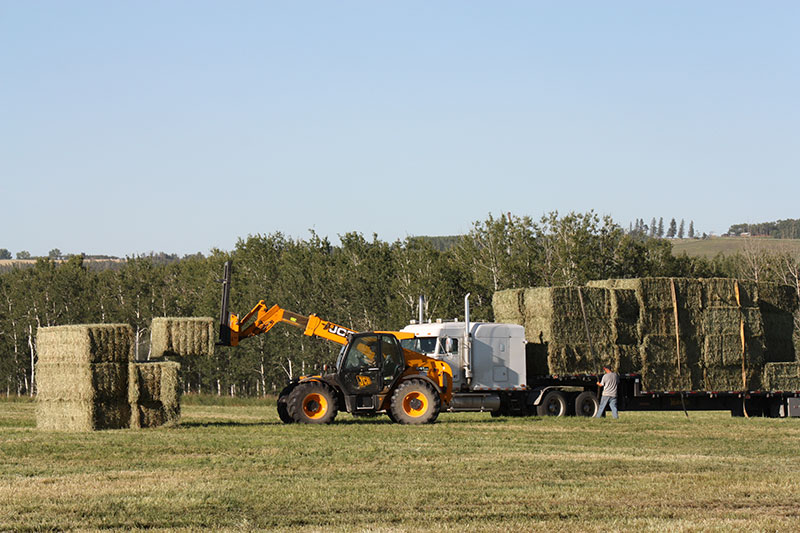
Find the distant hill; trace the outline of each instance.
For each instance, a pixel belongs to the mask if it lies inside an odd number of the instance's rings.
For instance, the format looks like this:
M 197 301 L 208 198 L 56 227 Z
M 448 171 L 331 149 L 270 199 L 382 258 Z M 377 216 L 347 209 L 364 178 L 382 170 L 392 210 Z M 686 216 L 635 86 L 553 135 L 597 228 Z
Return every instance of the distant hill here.
M 756 246 L 767 251 L 782 252 L 789 252 L 800 255 L 800 239 L 780 239 L 765 237 L 752 238 L 742 237 L 713 237 L 706 239 L 676 239 L 671 241 L 673 245 L 673 255 L 680 255 L 685 253 L 690 256 L 712 258 L 720 253 L 726 255 L 733 254 L 746 249 L 747 246 Z

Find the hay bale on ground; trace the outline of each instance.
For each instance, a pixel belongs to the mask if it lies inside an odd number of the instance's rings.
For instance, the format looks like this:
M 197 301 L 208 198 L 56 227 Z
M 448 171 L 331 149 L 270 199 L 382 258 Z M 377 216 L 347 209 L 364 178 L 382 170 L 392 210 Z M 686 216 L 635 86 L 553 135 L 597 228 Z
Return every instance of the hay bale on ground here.
M 128 392 L 128 400 L 130 404 L 130 428 L 144 428 L 177 424 L 180 419 L 180 403 L 181 391 L 179 375 L 180 364 L 176 362 L 147 362 L 145 363 L 130 363 L 129 368 L 130 378 Z
M 800 363 L 796 362 L 782 362 L 776 363 L 772 362 L 765 365 L 763 381 L 765 389 L 775 391 L 800 391 Z
M 213 355 L 215 342 L 214 319 L 209 317 L 162 317 L 153 319 L 151 327 L 151 358 Z
M 37 427 L 49 430 L 64 430 L 85 431 L 103 429 L 117 429 L 127 427 L 130 414 L 130 407 L 127 401 L 128 379 L 127 362 L 131 354 L 133 334 L 130 326 L 115 324 L 81 325 L 39 328 L 37 332 L 37 345 L 39 356 L 37 364 L 37 403 L 36 407 Z

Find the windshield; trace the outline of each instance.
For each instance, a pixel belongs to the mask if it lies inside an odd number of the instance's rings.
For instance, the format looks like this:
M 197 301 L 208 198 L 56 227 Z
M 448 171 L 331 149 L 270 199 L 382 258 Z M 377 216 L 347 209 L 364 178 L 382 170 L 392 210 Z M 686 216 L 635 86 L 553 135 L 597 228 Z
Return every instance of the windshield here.
M 414 338 L 401 340 L 402 347 L 406 349 L 425 354 L 431 354 L 436 353 L 438 337 L 425 337 L 423 338 Z

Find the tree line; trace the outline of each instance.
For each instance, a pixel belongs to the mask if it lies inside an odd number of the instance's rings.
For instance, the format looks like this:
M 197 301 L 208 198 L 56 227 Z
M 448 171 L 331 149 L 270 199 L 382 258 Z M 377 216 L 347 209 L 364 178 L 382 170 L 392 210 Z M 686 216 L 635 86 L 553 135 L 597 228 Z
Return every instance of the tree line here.
M 654 216 L 649 225 L 645 223 L 644 219 L 638 219 L 633 223 L 629 224 L 628 232 L 635 235 L 644 236 L 652 238 L 684 239 L 685 238 L 708 238 L 707 234 L 703 233 L 702 237 L 695 229 L 693 220 L 690 220 L 687 228 L 685 219 L 681 219 L 679 224 L 674 217 L 672 218 L 665 230 L 664 218 L 660 217 L 657 222 Z
M 734 235 L 739 235 L 747 233 L 753 236 L 768 236 L 773 238 L 786 239 L 796 239 L 800 238 L 800 219 L 787 219 L 773 222 L 766 222 L 750 224 L 749 223 L 737 224 L 730 226 L 728 233 Z
M 357 330 L 400 329 L 416 316 L 419 296 L 424 295 L 425 318 L 463 319 L 463 296 L 470 292 L 472 319 L 493 320 L 491 301 L 494 291 L 515 287 L 579 285 L 593 279 L 654 276 L 705 277 L 724 276 L 790 283 L 800 291 L 800 258 L 765 254 L 754 248 L 734 256 L 709 259 L 673 255 L 671 241 L 625 231 L 610 218 L 591 213 L 549 214 L 536 221 L 526 216 L 492 216 L 474 223 L 467 235 L 447 238 L 445 242 L 419 236 L 391 242 L 353 232 L 340 236 L 338 245 L 312 231 L 307 238 L 292 238 L 279 233 L 252 235 L 239 239 L 232 251 L 213 250 L 207 257 L 199 254 L 176 260 L 161 255 L 136 256 L 103 270 L 89 268 L 80 255 L 62 262 L 42 257 L 29 268 L 13 268 L 0 274 L 0 389 L 8 395 L 34 395 L 37 327 L 85 323 L 128 323 L 134 330 L 136 359 L 148 359 L 150 320 L 160 316 L 218 316 L 221 290 L 219 282 L 225 260 L 235 260 L 230 309 L 242 315 L 260 300 L 303 314 L 313 314 Z M 264 395 L 279 389 L 287 377 L 318 370 L 322 364 L 334 362 L 338 345 L 307 337 L 294 328 L 278 326 L 269 333 L 245 341 L 237 348 L 217 348 L 213 356 L 184 360 L 182 371 L 185 391 L 233 395 Z

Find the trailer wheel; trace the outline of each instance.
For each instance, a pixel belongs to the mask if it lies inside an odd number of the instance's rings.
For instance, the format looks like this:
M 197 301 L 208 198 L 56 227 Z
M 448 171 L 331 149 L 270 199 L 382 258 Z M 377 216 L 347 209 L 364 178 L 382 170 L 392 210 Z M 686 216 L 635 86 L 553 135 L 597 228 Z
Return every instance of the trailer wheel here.
M 556 390 L 552 390 L 546 393 L 541 403 L 537 407 L 537 416 L 565 416 L 567 413 L 567 402 L 563 393 Z
M 577 396 L 575 400 L 575 412 L 576 416 L 591 417 L 595 416 L 599 407 L 599 404 L 596 395 L 590 391 L 584 391 Z
M 278 397 L 277 404 L 277 411 L 280 419 L 283 423 L 288 424 L 293 423 L 294 419 L 289 415 L 287 403 L 288 397 L 295 385 L 289 385 L 282 390 Z
M 330 387 L 320 382 L 312 381 L 297 385 L 287 397 L 287 410 L 290 417 L 296 422 L 310 424 L 328 424 L 332 422 L 338 413 L 338 407 L 335 393 Z
M 410 379 L 400 384 L 392 395 L 390 407 L 391 415 L 399 424 L 418 424 L 433 423 L 438 417 L 441 406 L 441 401 L 438 394 L 429 383 L 418 379 Z

